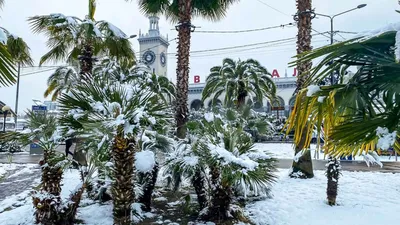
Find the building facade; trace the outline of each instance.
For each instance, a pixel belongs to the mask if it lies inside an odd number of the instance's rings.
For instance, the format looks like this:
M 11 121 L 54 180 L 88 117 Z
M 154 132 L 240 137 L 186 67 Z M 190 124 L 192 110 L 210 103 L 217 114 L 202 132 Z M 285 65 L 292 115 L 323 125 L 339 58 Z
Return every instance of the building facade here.
M 277 115 L 278 118 L 288 117 L 289 114 L 293 108 L 295 100 L 295 96 L 293 94 L 296 88 L 296 77 L 283 77 L 281 78 L 273 78 L 277 87 L 277 101 L 271 102 L 267 99 L 264 99 L 263 102 L 256 102 L 254 105 L 254 110 L 260 112 L 264 112 Z M 205 83 L 195 83 L 189 85 L 189 89 L 188 104 L 190 110 L 197 110 L 203 107 L 209 107 L 212 105 L 212 101 L 210 98 L 205 100 L 204 102 L 201 101 L 202 97 L 202 92 L 205 86 Z M 225 96 L 221 95 L 218 101 L 222 102 Z
M 140 45 L 140 61 L 145 64 L 150 68 L 151 72 L 158 75 L 167 76 L 167 52 L 169 44 L 168 37 L 161 36 L 159 29 L 159 17 L 151 16 L 149 19 L 149 29 L 147 34 L 143 34 L 139 30 L 139 36 L 138 40 Z

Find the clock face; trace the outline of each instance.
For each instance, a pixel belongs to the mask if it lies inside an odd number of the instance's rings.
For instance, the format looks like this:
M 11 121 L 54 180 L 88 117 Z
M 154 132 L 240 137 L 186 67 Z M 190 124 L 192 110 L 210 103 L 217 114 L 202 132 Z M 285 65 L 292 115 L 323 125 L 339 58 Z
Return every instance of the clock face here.
M 143 59 L 147 64 L 151 64 L 154 63 L 156 57 L 154 52 L 149 50 L 150 51 L 146 51 L 143 55 Z
M 162 54 L 161 52 L 160 59 L 161 65 L 164 66 L 166 65 L 166 57 L 164 51 Z

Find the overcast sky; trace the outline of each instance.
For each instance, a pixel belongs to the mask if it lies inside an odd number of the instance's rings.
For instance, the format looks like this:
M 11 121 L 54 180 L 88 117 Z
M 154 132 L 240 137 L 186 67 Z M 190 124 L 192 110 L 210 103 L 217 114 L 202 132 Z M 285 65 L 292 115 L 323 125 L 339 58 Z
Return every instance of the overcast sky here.
M 82 18 L 87 14 L 87 0 L 5 0 L 5 5 L 0 14 L 0 26 L 21 37 L 29 44 L 36 66 L 41 56 L 48 51 L 45 45 L 46 37 L 32 33 L 26 19 L 31 16 L 55 13 L 61 13 Z M 239 30 L 260 28 L 285 24 L 293 22 L 292 15 L 296 12 L 295 0 L 242 0 L 241 2 L 231 7 L 226 18 L 216 23 L 211 22 L 198 18 L 194 19 L 193 24 L 200 27 L 196 30 Z M 317 12 L 332 15 L 352 8 L 363 3 L 369 4 L 364 8 L 335 18 L 335 30 L 355 32 L 374 29 L 399 20 L 400 15 L 393 11 L 400 8 L 396 0 L 313 0 L 313 7 Z M 212 52 L 192 54 L 190 61 L 191 75 L 190 82 L 193 82 L 193 75 L 200 75 L 203 82 L 211 67 L 220 64 L 223 58 L 227 57 L 244 59 L 253 58 L 258 60 L 271 71 L 276 68 L 282 77 L 288 67 L 289 77 L 293 71 L 287 66 L 295 52 L 295 40 L 278 45 L 270 46 L 265 45 L 257 49 L 247 50 L 235 49 L 222 52 Z M 192 51 L 221 48 L 296 37 L 297 27 L 287 27 L 257 32 L 232 34 L 217 34 L 193 33 L 191 47 Z M 99 20 L 107 20 L 120 28 L 127 34 L 138 34 L 140 28 L 142 32 L 147 32 L 149 24 L 147 18 L 139 11 L 136 0 L 129 3 L 122 0 L 98 0 L 95 18 Z M 19 111 L 21 112 L 32 105 L 32 98 L 44 100 L 43 93 L 46 88 L 46 81 L 51 71 L 28 75 L 33 71 L 43 71 L 47 68 L 24 68 L 21 74 L 26 74 L 21 77 Z M 175 82 L 176 59 L 174 53 L 176 53 L 176 42 L 172 41 L 168 51 L 168 76 Z M 16 86 L 11 87 L 0 87 L 0 100 L 10 105 L 14 110 Z M 174 25 L 162 17 L 160 21 L 160 30 L 163 35 L 168 35 L 171 40 L 176 37 L 177 33 L 174 29 Z M 330 28 L 329 19 L 321 17 L 313 19 L 313 28 L 320 32 L 327 32 Z M 313 37 L 313 47 L 329 44 L 329 38 L 320 35 Z M 351 34 L 340 33 L 343 37 L 336 35 L 335 40 L 341 40 L 351 37 Z M 135 50 L 139 50 L 138 42 L 134 39 L 132 43 Z

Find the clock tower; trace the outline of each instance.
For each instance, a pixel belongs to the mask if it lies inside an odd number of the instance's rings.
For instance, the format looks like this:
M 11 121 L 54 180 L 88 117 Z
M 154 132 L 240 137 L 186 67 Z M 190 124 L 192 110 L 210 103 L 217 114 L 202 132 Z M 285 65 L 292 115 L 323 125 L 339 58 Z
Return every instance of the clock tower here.
M 169 44 L 168 37 L 164 37 L 160 34 L 159 27 L 159 17 L 154 16 L 150 16 L 149 19 L 150 27 L 148 33 L 142 34 L 139 30 L 139 36 L 138 40 L 140 45 L 140 61 L 144 63 L 149 66 L 150 70 L 157 75 L 167 76 L 167 52 Z

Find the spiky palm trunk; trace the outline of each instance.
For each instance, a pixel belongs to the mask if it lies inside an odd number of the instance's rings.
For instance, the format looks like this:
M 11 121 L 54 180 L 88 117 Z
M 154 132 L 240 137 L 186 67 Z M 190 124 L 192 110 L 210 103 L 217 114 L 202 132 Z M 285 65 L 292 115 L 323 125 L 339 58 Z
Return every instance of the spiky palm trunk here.
M 114 168 L 113 172 L 114 178 L 114 182 L 112 186 L 113 201 L 114 207 L 113 209 L 114 225 L 129 225 L 132 223 L 131 218 L 131 206 L 134 200 L 134 189 L 133 185 L 134 165 L 135 144 L 135 140 L 132 138 L 124 138 L 124 134 L 121 126 L 114 139 L 112 149 L 112 155 L 114 162 Z
M 177 89 L 175 118 L 177 127 L 177 136 L 182 139 L 186 137 L 186 124 L 188 120 L 188 93 L 189 71 L 189 57 L 190 51 L 191 29 L 191 16 L 192 0 L 179 0 L 179 14 L 178 37 L 178 57 L 176 73 L 177 73 Z
M 310 12 L 312 9 L 312 0 L 296 0 L 298 12 L 298 28 L 297 53 L 300 54 L 304 52 L 312 50 L 311 43 L 311 20 L 312 15 Z M 301 172 L 301 178 L 311 178 L 315 175 L 313 173 L 311 153 L 308 151 L 299 159 L 298 163 L 294 161 L 292 166 L 293 170 L 292 176 L 295 172 L 297 176 Z M 311 61 L 303 63 L 299 64 L 298 63 L 297 68 L 298 72 L 296 94 L 300 89 L 304 88 L 304 83 L 307 78 L 307 72 L 311 69 L 312 65 Z M 306 132 L 303 132 L 303 135 L 301 139 L 300 143 L 296 144 L 295 149 L 295 154 L 296 154 L 310 146 L 305 146 L 306 138 Z
M 230 205 L 232 201 L 233 192 L 232 187 L 225 183 L 221 182 L 221 173 L 218 167 L 213 167 L 210 171 L 212 188 L 211 203 L 208 213 L 208 218 L 206 219 L 216 222 L 225 221 L 229 219 Z
M 145 211 L 151 211 L 151 202 L 152 196 L 156 183 L 159 170 L 159 167 L 158 162 L 153 168 L 153 170 L 147 173 L 138 173 L 137 175 L 142 184 L 143 183 L 144 183 L 143 192 L 142 196 L 139 197 L 139 202 L 143 205 L 142 209 Z
M 90 77 L 91 77 L 93 68 L 93 63 L 95 59 L 93 57 L 93 48 L 91 44 L 90 43 L 86 43 L 88 44 L 85 44 L 82 50 L 82 54 L 79 58 L 80 64 L 80 74 L 82 79 L 86 79 Z
M 33 193 L 32 197 L 34 208 L 36 209 L 35 214 L 36 223 L 39 223 L 45 225 L 51 225 L 59 223 L 58 207 L 61 203 L 61 196 L 60 198 L 62 176 L 63 172 L 61 167 L 50 164 L 50 159 L 54 156 L 54 151 L 44 150 L 44 158 L 39 163 L 42 168 L 41 185 L 41 191 Z
M 196 169 L 195 173 L 192 179 L 192 183 L 193 185 L 197 196 L 197 200 L 199 204 L 200 211 L 207 207 L 208 202 L 205 188 L 205 179 L 200 169 Z
M 331 206 L 336 205 L 337 190 L 338 186 L 338 181 L 340 173 L 340 165 L 339 161 L 335 158 L 330 157 L 328 160 L 326 175 L 328 180 L 327 185 L 327 196 L 328 204 Z

